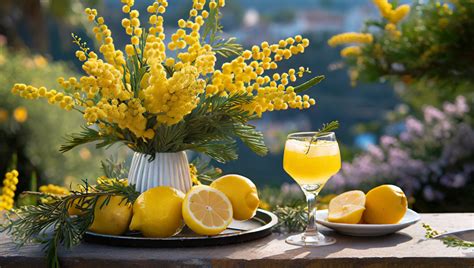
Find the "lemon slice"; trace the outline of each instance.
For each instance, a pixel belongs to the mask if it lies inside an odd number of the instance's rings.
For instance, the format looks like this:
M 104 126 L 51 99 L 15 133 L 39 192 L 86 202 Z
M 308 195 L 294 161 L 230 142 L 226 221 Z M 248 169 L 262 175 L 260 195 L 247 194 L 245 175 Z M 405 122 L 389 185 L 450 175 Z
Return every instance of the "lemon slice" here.
M 231 203 L 229 199 L 225 194 L 218 190 L 208 186 L 201 185 L 194 187 L 186 194 L 182 208 L 182 212 L 184 220 L 187 226 L 197 234 L 206 235 L 217 235 L 227 228 L 227 226 L 231 223 L 233 215 L 233 211 Z
M 366 200 L 365 195 L 362 191 L 352 190 L 341 194 L 332 199 L 329 204 L 328 215 L 328 221 L 332 222 L 341 223 L 356 224 L 361 222 L 362 217 L 365 210 L 365 202 Z

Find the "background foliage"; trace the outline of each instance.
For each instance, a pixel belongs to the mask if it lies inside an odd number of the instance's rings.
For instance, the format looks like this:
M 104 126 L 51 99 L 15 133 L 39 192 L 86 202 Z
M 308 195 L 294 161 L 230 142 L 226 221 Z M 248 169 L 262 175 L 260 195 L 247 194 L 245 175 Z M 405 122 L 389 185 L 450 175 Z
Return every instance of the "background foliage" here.
M 43 56 L 20 51 L 12 52 L 1 44 L 0 52 L 0 163 L 9 163 L 13 155 L 17 153 L 20 176 L 19 191 L 26 189 L 30 178 L 35 171 L 41 182 L 45 177 L 51 182 L 67 185 L 73 181 L 86 177 L 97 176 L 100 165 L 98 160 L 102 157 L 101 153 L 90 147 L 83 147 L 64 154 L 59 153 L 59 147 L 64 141 L 64 135 L 72 130 L 77 129 L 81 120 L 81 115 L 61 112 L 59 108 L 53 107 L 43 102 L 31 102 L 22 100 L 17 96 L 11 94 L 10 89 L 15 82 L 20 80 L 35 84 L 41 84 L 53 86 L 58 73 L 74 75 L 73 70 L 63 63 L 51 62 Z M 8 165 L 0 165 L 0 173 L 4 174 Z
M 379 140 L 379 145 L 370 147 L 368 151 L 360 153 L 353 161 L 344 163 L 342 171 L 333 179 L 330 185 L 335 189 L 368 188 L 376 184 L 393 183 L 400 185 L 412 198 L 413 206 L 420 211 L 472 211 L 474 200 L 468 196 L 474 186 L 473 161 L 474 157 L 473 114 L 472 110 L 474 79 L 474 24 L 471 18 L 474 13 L 474 1 L 466 0 L 458 0 L 442 2 L 430 0 L 426 2 L 418 1 L 413 4 L 409 17 L 397 26 L 398 35 L 386 29 L 387 22 L 384 18 L 366 21 L 363 31 L 374 35 L 374 42 L 361 46 L 362 54 L 352 57 L 347 57 L 346 61 L 352 78 L 361 81 L 370 82 L 389 81 L 394 85 L 394 89 L 405 104 L 402 109 L 388 113 L 385 121 L 370 125 L 360 126 L 362 131 L 372 128 L 386 135 Z

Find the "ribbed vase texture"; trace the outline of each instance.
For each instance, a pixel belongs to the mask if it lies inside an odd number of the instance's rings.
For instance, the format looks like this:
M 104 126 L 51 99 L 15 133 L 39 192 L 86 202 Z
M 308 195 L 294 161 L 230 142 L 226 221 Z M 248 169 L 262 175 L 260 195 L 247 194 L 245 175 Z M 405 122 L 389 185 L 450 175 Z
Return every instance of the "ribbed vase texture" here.
M 179 190 L 185 193 L 191 188 L 192 184 L 189 171 L 189 164 L 185 151 L 180 152 L 164 153 L 156 153 L 154 159 L 150 162 L 150 155 L 135 152 L 133 156 L 128 178 L 130 183 L 136 185 L 137 191 L 142 192 L 157 186 L 170 186 Z

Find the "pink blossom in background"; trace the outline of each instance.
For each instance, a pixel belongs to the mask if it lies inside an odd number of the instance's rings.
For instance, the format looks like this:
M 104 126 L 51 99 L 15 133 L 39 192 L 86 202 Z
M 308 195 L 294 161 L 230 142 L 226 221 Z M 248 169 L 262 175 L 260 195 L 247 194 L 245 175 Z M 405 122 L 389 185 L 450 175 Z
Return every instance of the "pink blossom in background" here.
M 443 200 L 446 194 L 442 192 L 447 189 L 458 189 L 474 183 L 474 129 L 466 120 L 473 117 L 466 117 L 470 107 L 465 97 L 459 95 L 453 103 L 445 103 L 442 110 L 429 106 L 425 108 L 421 120 L 411 116 L 405 119 L 406 129 L 398 136 L 391 136 L 385 135 L 380 138 L 380 146 L 375 145 L 371 146 L 364 152 L 358 155 L 350 162 L 343 163 L 341 171 L 330 180 L 327 187 L 335 191 L 340 192 L 350 189 L 363 187 L 367 190 L 374 186 L 384 183 L 392 183 L 401 187 L 407 195 L 414 195 L 429 202 L 438 202 Z

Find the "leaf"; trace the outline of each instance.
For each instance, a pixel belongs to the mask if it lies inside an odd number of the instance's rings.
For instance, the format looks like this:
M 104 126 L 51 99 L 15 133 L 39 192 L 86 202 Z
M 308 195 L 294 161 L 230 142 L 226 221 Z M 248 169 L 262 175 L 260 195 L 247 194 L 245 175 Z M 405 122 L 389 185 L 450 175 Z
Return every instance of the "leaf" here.
M 307 81 L 306 82 L 295 87 L 294 90 L 297 93 L 301 93 L 307 90 L 313 86 L 321 82 L 325 77 L 326 76 L 320 75 L 322 76 L 317 76 Z
M 263 134 L 255 129 L 255 127 L 247 124 L 236 123 L 235 126 L 235 133 L 242 141 L 246 145 L 254 152 L 258 155 L 263 156 L 268 153 L 268 149 L 265 144 Z
M 220 29 L 219 22 L 219 9 L 217 8 L 212 8 L 209 10 L 209 14 L 202 28 L 202 40 L 204 41 L 209 38 L 211 44 L 213 41 L 212 39 Z
M 85 144 L 91 142 L 102 140 L 103 138 L 104 137 L 100 136 L 99 132 L 90 128 L 86 127 L 82 127 L 82 131 L 78 133 L 72 134 L 66 137 L 66 143 L 60 146 L 60 152 L 64 153 L 80 145 Z
M 240 44 L 236 43 L 236 38 L 232 37 L 227 39 L 220 38 L 219 40 L 212 44 L 213 51 L 222 56 L 226 58 L 228 57 L 241 55 L 243 50 L 242 46 Z
M 209 45 L 211 45 L 213 51 L 222 56 L 225 57 L 237 56 L 241 54 L 243 50 L 242 46 L 236 42 L 236 38 L 233 37 L 229 38 L 223 38 L 221 35 L 222 31 L 222 27 L 219 22 L 220 17 L 219 8 L 213 8 L 215 9 L 210 9 L 208 18 L 206 19 L 204 24 L 202 28 L 202 35 L 201 33 L 203 43 L 207 41 Z
M 320 137 L 329 133 L 330 132 L 339 128 L 339 123 L 336 119 L 336 121 L 332 121 L 329 123 L 327 123 L 323 124 L 322 128 L 318 129 L 318 130 L 315 134 L 311 139 L 307 149 L 306 154 L 308 154 L 311 148 L 311 144 L 315 141 Z
M 194 147 L 193 150 L 203 153 L 207 155 L 217 161 L 223 163 L 233 160 L 237 160 L 238 156 L 236 152 L 236 142 L 233 140 L 221 140 L 223 141 L 215 142 L 205 143 Z
M 339 128 L 339 123 L 336 119 L 336 121 L 332 121 L 329 123 L 323 124 L 323 127 L 319 129 L 318 130 L 315 135 L 316 138 L 319 137 Z
M 128 170 L 125 166 L 125 161 L 121 161 L 121 162 L 117 161 L 114 157 L 112 157 L 105 160 L 106 161 L 101 161 L 101 168 L 104 174 L 107 178 L 126 179 L 128 175 Z

